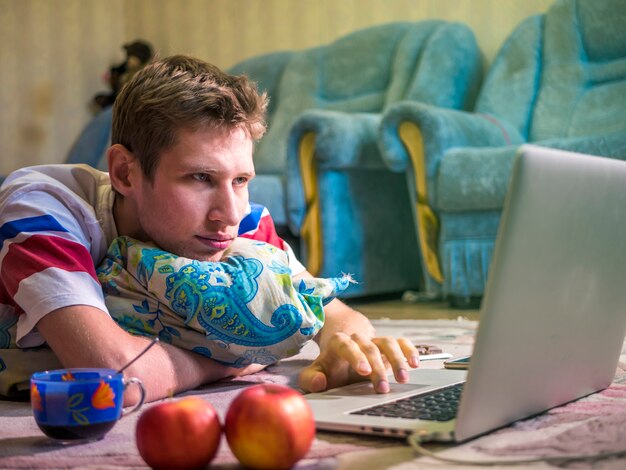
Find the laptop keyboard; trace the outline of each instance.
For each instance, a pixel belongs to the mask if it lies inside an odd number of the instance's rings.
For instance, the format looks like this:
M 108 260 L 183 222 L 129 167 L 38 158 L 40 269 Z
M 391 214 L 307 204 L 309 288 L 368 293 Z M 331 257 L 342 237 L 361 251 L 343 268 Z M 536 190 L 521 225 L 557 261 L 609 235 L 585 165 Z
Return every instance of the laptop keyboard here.
M 408 397 L 352 412 L 350 414 L 410 419 L 418 419 L 434 421 L 447 421 L 453 419 L 456 415 L 464 383 L 460 383 L 430 392 L 423 394 Z

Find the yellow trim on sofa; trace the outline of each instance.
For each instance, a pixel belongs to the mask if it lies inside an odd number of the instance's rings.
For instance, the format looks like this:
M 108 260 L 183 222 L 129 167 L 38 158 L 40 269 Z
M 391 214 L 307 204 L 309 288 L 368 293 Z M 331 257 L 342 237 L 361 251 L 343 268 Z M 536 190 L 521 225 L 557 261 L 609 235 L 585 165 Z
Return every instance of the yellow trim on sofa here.
M 314 162 L 315 146 L 315 133 L 309 132 L 303 136 L 300 142 L 299 149 L 299 156 L 300 172 L 304 191 L 305 201 L 305 214 L 301 232 L 301 236 L 304 241 L 306 248 L 307 258 L 306 263 L 307 269 L 312 275 L 317 276 L 321 270 L 322 256 L 321 229 L 319 199 L 317 173 L 317 168 Z
M 408 152 L 412 162 L 416 187 L 416 210 L 418 225 L 418 236 L 423 258 L 429 275 L 437 282 L 442 283 L 443 279 L 441 272 L 437 246 L 439 227 L 438 219 L 428 204 L 427 194 L 426 171 L 423 137 L 418 127 L 413 122 L 402 122 L 398 128 L 399 135 Z

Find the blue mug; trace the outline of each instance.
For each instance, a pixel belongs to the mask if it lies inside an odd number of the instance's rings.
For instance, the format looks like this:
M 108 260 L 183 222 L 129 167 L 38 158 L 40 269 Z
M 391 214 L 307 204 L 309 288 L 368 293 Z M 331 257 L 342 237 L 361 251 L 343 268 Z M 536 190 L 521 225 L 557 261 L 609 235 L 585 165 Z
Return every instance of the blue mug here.
M 106 433 L 111 430 L 117 421 L 123 416 L 138 410 L 145 400 L 145 389 L 141 381 L 137 378 L 124 379 L 123 374 L 111 369 L 89 368 L 78 368 L 74 369 L 64 369 L 34 373 L 31 377 L 30 386 L 31 405 L 36 423 L 47 436 L 60 440 L 95 440 L 103 438 Z M 139 387 L 141 393 L 139 403 L 127 410 L 123 410 L 123 395 L 126 388 L 131 384 Z

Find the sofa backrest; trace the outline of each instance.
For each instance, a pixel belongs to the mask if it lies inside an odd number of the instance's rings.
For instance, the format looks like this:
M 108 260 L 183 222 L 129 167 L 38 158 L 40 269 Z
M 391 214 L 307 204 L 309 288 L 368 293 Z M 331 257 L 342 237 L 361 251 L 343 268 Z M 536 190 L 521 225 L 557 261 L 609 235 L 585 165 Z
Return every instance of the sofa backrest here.
M 549 139 L 626 132 L 626 11 L 624 0 L 557 0 L 545 14 L 529 18 L 520 24 L 503 45 L 490 68 L 477 101 L 476 111 L 502 119 L 514 125 L 530 143 Z
M 292 124 L 302 112 L 312 109 L 319 109 L 350 113 L 381 113 L 388 105 L 403 99 L 417 100 L 440 106 L 462 108 L 470 106 L 473 99 L 471 91 L 476 88 L 480 79 L 480 65 L 479 54 L 473 34 L 465 25 L 440 21 L 390 23 L 360 30 L 339 39 L 331 44 L 294 53 L 286 65 L 276 92 L 275 107 L 267 134 L 257 145 L 254 158 L 258 173 L 285 173 L 287 137 Z M 442 73 L 449 61 L 467 63 L 467 72 L 455 77 Z
M 626 3 L 622 0 L 559 0 L 548 12 L 545 19 L 542 85 L 536 102 L 530 136 L 532 141 L 561 137 L 575 137 L 622 132 L 626 132 Z
M 228 70 L 229 74 L 240 75 L 246 75 L 256 82 L 260 92 L 265 91 L 269 98 L 267 113 L 267 123 L 271 122 L 272 117 L 276 108 L 276 104 L 279 100 L 278 91 L 279 84 L 286 65 L 293 55 L 294 51 L 280 51 L 252 57 L 240 62 Z

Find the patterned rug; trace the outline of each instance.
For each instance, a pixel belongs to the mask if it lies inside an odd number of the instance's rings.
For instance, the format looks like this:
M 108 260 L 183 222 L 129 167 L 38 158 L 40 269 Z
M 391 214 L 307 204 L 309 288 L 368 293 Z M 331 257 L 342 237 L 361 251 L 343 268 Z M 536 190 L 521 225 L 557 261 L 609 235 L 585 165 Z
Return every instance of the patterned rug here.
M 626 446 L 626 348 L 614 384 L 605 391 L 553 410 L 539 417 L 527 420 L 460 446 L 441 447 L 443 454 L 460 458 L 500 459 L 506 457 L 565 454 L 619 449 Z M 75 468 L 100 469 L 147 468 L 136 450 L 134 432 L 138 413 L 123 417 L 102 441 L 72 446 L 59 445 L 43 435 L 36 426 L 28 403 L 0 402 L 0 468 L 43 468 L 48 469 Z M 404 441 L 392 439 L 319 432 L 309 454 L 295 467 L 299 469 L 343 469 L 476 468 L 462 465 L 452 466 L 417 457 Z M 374 323 L 380 335 L 400 335 L 410 338 L 417 344 L 435 345 L 455 356 L 465 355 L 471 352 L 476 323 L 464 321 L 400 321 L 382 320 Z M 312 344 L 298 356 L 282 362 L 266 371 L 246 378 L 225 381 L 186 393 L 200 396 L 213 404 L 223 417 L 231 400 L 245 387 L 257 382 L 271 382 L 295 385 L 297 372 L 317 354 L 317 347 Z M 211 468 L 240 468 L 224 440 Z M 593 468 L 608 469 L 626 468 L 626 459 L 593 462 Z M 421 362 L 423 368 L 441 368 L 442 360 Z M 574 468 L 589 468 L 590 463 L 569 465 Z M 548 464 L 538 464 L 531 468 L 548 468 Z

